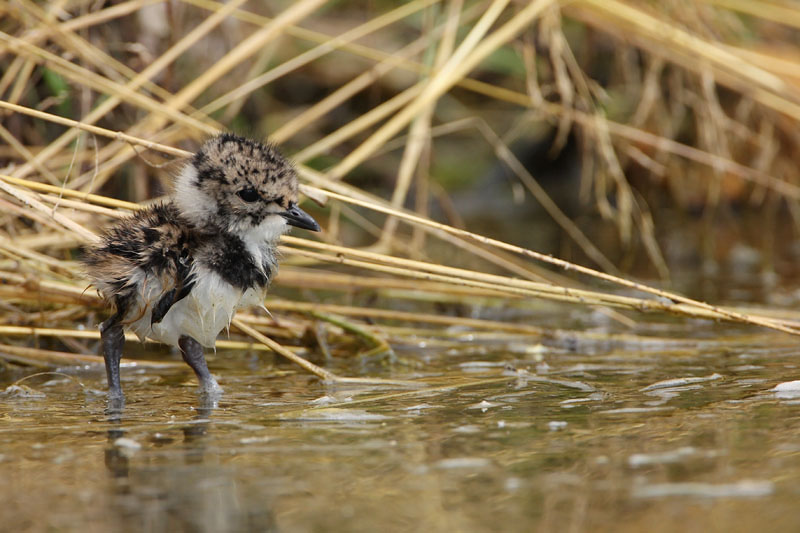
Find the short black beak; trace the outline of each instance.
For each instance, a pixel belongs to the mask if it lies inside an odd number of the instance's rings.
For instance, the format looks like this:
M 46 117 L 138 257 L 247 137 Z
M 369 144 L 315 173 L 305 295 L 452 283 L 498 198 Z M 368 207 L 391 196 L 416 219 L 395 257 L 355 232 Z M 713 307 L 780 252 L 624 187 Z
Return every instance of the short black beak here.
M 310 215 L 295 205 L 293 205 L 287 210 L 279 214 L 286 219 L 288 224 L 296 227 L 313 231 L 320 231 L 320 226 Z

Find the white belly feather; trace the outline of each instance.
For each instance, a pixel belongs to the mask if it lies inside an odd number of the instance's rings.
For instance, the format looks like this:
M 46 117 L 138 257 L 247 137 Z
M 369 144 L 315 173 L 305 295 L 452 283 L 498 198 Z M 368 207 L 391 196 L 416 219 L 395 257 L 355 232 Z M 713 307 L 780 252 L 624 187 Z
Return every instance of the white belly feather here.
M 196 282 L 189 295 L 173 305 L 161 321 L 150 327 L 151 314 L 149 310 L 140 318 L 131 324 L 131 328 L 142 341 L 148 337 L 166 344 L 177 346 L 180 335 L 189 335 L 206 347 L 214 347 L 216 339 L 221 330 L 229 326 L 237 308 L 262 305 L 266 290 L 249 289 L 244 292 L 223 280 L 218 274 L 202 267 L 197 267 Z

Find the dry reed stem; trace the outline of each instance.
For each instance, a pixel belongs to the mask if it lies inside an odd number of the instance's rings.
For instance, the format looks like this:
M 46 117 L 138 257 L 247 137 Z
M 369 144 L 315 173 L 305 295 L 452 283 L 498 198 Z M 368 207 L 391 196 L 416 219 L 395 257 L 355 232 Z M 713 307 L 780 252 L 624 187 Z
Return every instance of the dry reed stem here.
M 79 199 L 91 203 L 109 207 L 114 207 L 132 211 L 142 208 L 139 204 L 134 203 L 98 195 L 41 183 L 30 180 L 22 179 L 0 174 L 0 179 L 11 184 L 22 186 L 35 191 L 56 194 L 66 197 Z
M 454 286 L 450 283 L 424 282 L 388 277 L 374 277 L 321 271 L 316 269 L 302 270 L 287 266 L 283 266 L 274 280 L 281 285 L 315 289 L 324 289 L 342 291 L 348 291 L 356 289 L 380 289 L 384 292 L 395 290 L 397 294 L 401 291 L 408 293 L 421 293 L 420 299 L 429 298 L 441 299 L 449 301 L 465 301 L 472 298 L 476 301 L 485 301 L 490 298 L 496 299 L 501 298 L 505 299 L 506 295 L 496 291 Z
M 473 280 L 470 282 L 460 281 L 470 286 L 514 294 L 521 296 L 537 296 L 571 302 L 612 305 L 637 309 L 666 310 L 665 306 L 659 302 L 613 296 L 595 292 L 549 286 L 542 284 L 508 279 L 497 276 L 483 275 L 453 268 L 385 256 L 379 254 L 349 250 L 345 248 L 326 245 L 308 240 L 307 245 L 335 251 L 338 255 L 330 258 L 319 254 L 298 251 L 294 253 L 328 261 L 338 262 L 373 269 L 398 275 L 402 275 L 453 283 L 454 279 L 448 276 L 458 275 L 463 278 Z M 341 259 L 342 254 L 354 255 L 375 260 L 387 261 L 392 264 L 399 264 L 405 267 L 412 266 L 417 269 L 445 272 L 446 276 L 434 276 L 405 269 L 378 266 L 361 261 L 353 261 Z M 686 313 L 685 309 L 671 306 L 671 312 Z M 304 241 L 287 237 L 287 241 L 302 245 Z M 95 235 L 87 232 L 89 236 Z
M 419 53 L 429 44 L 427 38 L 419 38 L 395 53 L 382 60 L 377 64 L 337 89 L 332 93 L 299 114 L 273 132 L 270 137 L 277 143 L 282 143 L 326 114 L 335 109 L 385 75 L 398 67 L 400 63 Z M 296 154 L 294 159 L 301 162 L 325 151 L 319 147 L 312 150 L 310 145 L 304 149 L 302 158 Z M 438 35 L 438 28 L 431 32 L 431 37 Z M 333 146 L 334 142 L 328 141 L 327 146 Z M 320 146 L 321 140 L 313 144 Z
M 107 78 L 112 78 L 118 82 L 125 78 L 131 78 L 136 76 L 136 72 L 110 55 L 98 48 L 75 32 L 65 31 L 58 25 L 53 25 L 55 15 L 46 12 L 29 0 L 19 0 L 18 3 L 23 6 L 28 15 L 39 19 L 40 25 L 52 27 L 54 31 L 49 32 L 49 36 L 64 49 L 73 50 L 88 65 L 102 71 Z M 149 84 L 149 90 L 162 95 L 169 94 L 157 85 Z M 31 41 L 23 36 L 23 40 L 29 43 Z
M 612 334 L 588 331 L 557 330 L 491 320 L 442 315 L 328 304 L 313 304 L 283 300 L 273 300 L 269 302 L 271 309 L 306 314 L 318 312 L 349 316 L 462 328 L 469 328 L 470 331 L 456 331 L 413 328 L 395 328 L 384 324 L 380 327 L 388 332 L 396 330 L 417 335 L 416 343 L 420 336 L 451 337 L 456 344 L 471 343 L 485 335 L 506 341 L 510 340 L 509 336 L 520 335 L 529 340 L 533 338 L 541 340 L 598 342 L 632 346 L 653 346 L 660 347 L 677 344 L 689 344 L 696 346 L 698 341 L 694 339 L 687 340 L 624 334 Z M 101 335 L 95 330 L 0 325 L 0 335 L 11 337 L 48 337 L 99 340 Z M 263 317 L 240 313 L 236 316 L 242 323 L 257 326 L 261 332 L 266 331 L 269 335 L 292 338 L 297 335 L 282 328 L 269 327 L 272 321 Z M 270 346 L 259 343 L 220 339 L 215 343 L 218 349 L 274 352 Z M 754 339 L 736 337 L 726 343 L 763 342 L 760 338 Z M 132 333 L 126 333 L 126 341 L 139 342 L 138 338 Z M 304 350 L 300 348 L 282 346 L 284 350 Z M 715 345 L 724 342 L 715 339 L 709 342 Z
M 309 313 L 316 310 L 321 312 L 349 316 L 356 316 L 374 319 L 379 319 L 447 326 L 455 326 L 536 336 L 547 338 L 549 330 L 526 324 L 507 323 L 502 321 L 440 315 L 428 313 L 407 312 L 394 310 L 330 304 L 309 303 L 284 300 L 272 300 L 268 302 L 270 308 L 277 311 L 290 311 L 304 313 Z M 265 318 L 245 314 L 240 317 L 242 321 L 256 324 L 267 323 Z M 576 332 L 580 335 L 585 332 Z
M 718 154 L 714 154 L 657 134 L 626 124 L 604 119 L 603 122 L 609 133 L 622 139 L 651 147 L 659 151 L 678 156 L 723 172 L 729 172 L 739 177 L 774 191 L 790 200 L 800 200 L 800 186 L 777 178 L 763 171 L 745 165 Z M 462 87 L 493 98 L 522 106 L 526 108 L 534 107 L 529 95 L 464 77 L 458 85 Z M 557 118 L 567 114 L 571 120 L 579 123 L 590 132 L 594 130 L 597 118 L 593 115 L 574 109 L 569 109 L 559 104 L 550 102 L 543 102 L 536 105 L 536 111 Z M 332 140 L 325 145 L 324 149 L 329 149 L 343 139 L 336 142 Z
M 517 287 L 515 283 L 509 283 L 507 278 L 504 285 L 417 271 L 413 271 L 406 268 L 381 265 L 364 261 L 347 259 L 339 255 L 335 256 L 302 250 L 281 247 L 280 250 L 319 260 L 401 276 L 429 281 L 445 282 L 497 291 L 509 296 L 526 297 L 535 297 L 570 303 L 589 305 L 610 306 L 640 311 L 663 311 L 702 318 L 722 318 L 722 312 L 709 312 L 677 305 L 666 305 L 658 301 L 612 295 L 604 293 L 538 284 L 534 287 Z
M 44 368 L 89 364 L 104 365 L 104 360 L 102 356 L 88 355 L 26 347 L 4 344 L 0 344 L 0 359 L 22 364 Z M 166 362 L 129 359 L 123 362 L 123 366 L 133 366 L 149 368 L 184 368 L 185 364 L 177 362 Z
M 20 326 L 0 325 L 0 335 L 12 337 L 47 337 L 100 340 L 100 331 L 62 328 L 50 328 L 30 326 Z M 259 343 L 218 339 L 215 346 L 220 349 L 252 351 L 273 351 L 270 347 Z M 281 328 L 271 328 L 259 323 L 260 328 L 272 335 L 290 338 L 296 337 L 293 333 Z M 129 332 L 124 335 L 127 342 L 140 342 L 135 334 Z M 302 347 L 291 347 L 295 350 L 304 351 Z M 284 347 L 285 350 L 291 349 Z
M 25 160 L 31 164 L 46 180 L 53 184 L 59 183 L 58 177 L 54 174 L 45 166 L 36 160 L 35 156 L 4 127 L 0 126 L 0 137 L 14 150 L 23 156 Z
M 701 69 L 708 65 L 714 68 L 717 74 L 717 80 L 730 82 L 736 90 L 746 92 L 755 100 L 770 108 L 785 114 L 796 120 L 800 120 L 800 106 L 796 103 L 800 97 L 797 90 L 790 86 L 781 78 L 739 57 L 720 46 L 702 39 L 674 25 L 658 19 L 639 9 L 616 0 L 580 0 L 571 4 L 577 8 L 576 14 L 580 15 L 580 8 L 587 8 L 611 21 L 617 21 L 623 25 L 625 30 L 631 30 L 656 52 L 668 50 L 670 59 L 689 69 Z
M 81 237 L 88 242 L 92 242 L 97 239 L 96 235 L 86 229 L 67 217 L 50 209 L 38 200 L 34 195 L 23 190 L 5 181 L 0 180 L 0 189 L 24 204 L 35 209 L 44 214 L 48 214 L 58 223 L 62 225 L 65 229 L 73 232 Z
M 222 58 L 195 80 L 165 102 L 164 108 L 175 114 L 181 109 L 188 108 L 191 102 L 214 81 L 218 79 L 242 61 L 254 53 L 261 47 L 278 36 L 285 25 L 292 24 L 313 10 L 323 0 L 307 0 L 293 6 L 285 11 L 278 17 L 246 39 Z M 156 118 L 151 114 L 130 129 L 130 131 L 155 131 L 164 126 L 163 118 Z M 132 155 L 129 151 L 115 159 L 112 166 L 101 171 L 104 172 L 112 169 L 128 159 Z M 185 38 L 182 42 L 201 38 L 201 33 L 193 32 Z M 221 22 L 221 16 L 213 16 L 208 18 L 213 22 Z M 201 25 L 202 33 L 211 30 L 207 25 Z M 226 14 L 234 6 L 221 8 Z M 111 146 L 110 150 L 116 150 L 115 146 Z M 104 181 L 103 177 L 100 182 Z
M 740 177 L 769 188 L 790 199 L 800 199 L 800 187 L 773 177 L 765 173 L 718 155 L 709 153 L 658 135 L 625 125 L 606 120 L 604 122 L 612 134 L 633 141 L 646 144 L 653 147 L 726 172 L 731 172 Z M 177 155 L 188 155 L 185 151 L 173 149 L 118 132 L 110 132 L 101 128 L 83 127 L 75 121 L 22 107 L 6 102 L 0 101 L 0 106 L 42 118 L 50 117 L 51 121 L 78 128 L 95 133 L 122 138 L 128 142 L 134 142 L 152 148 Z M 296 158 L 301 161 L 328 149 L 382 117 L 371 112 L 348 124 L 335 139 L 330 136 L 298 153 Z M 470 89 L 526 107 L 530 105 L 530 101 L 526 95 L 482 83 L 475 80 L 463 79 L 461 84 Z M 573 110 L 568 110 L 557 104 L 543 103 L 542 109 L 555 116 L 559 116 L 565 113 L 571 115 L 571 119 L 579 122 L 585 127 L 594 128 L 596 118 Z M 402 93 L 406 99 L 389 100 L 395 105 L 388 107 L 384 104 L 372 111 L 385 110 L 390 112 L 404 104 L 416 95 L 421 87 L 415 85 L 415 91 Z
M 762 0 L 758 2 L 753 2 L 749 0 L 702 0 L 702 2 L 732 10 L 741 12 L 752 16 L 769 20 L 794 27 L 800 28 L 800 12 L 796 9 L 780 3 L 767 0 Z
M 68 33 L 98 25 L 133 13 L 148 5 L 161 2 L 163 0 L 131 0 L 93 12 L 78 16 L 58 24 L 44 27 L 38 27 L 24 34 L 25 40 L 32 44 L 37 44 L 48 37 L 54 32 Z M 0 56 L 9 51 L 6 46 L 0 46 Z
M 216 131 L 216 129 L 160 103 L 133 90 L 124 85 L 115 82 L 77 65 L 45 50 L 31 45 L 22 40 L 6 34 L 0 33 L 0 40 L 6 41 L 12 50 L 23 55 L 32 60 L 45 62 L 52 69 L 72 81 L 89 87 L 101 93 L 120 96 L 123 100 L 134 105 L 138 105 L 163 119 L 165 117 L 191 128 L 210 133 Z M 20 175 L 27 175 L 27 172 Z
M 174 109 L 181 109 L 187 106 L 212 84 L 223 76 L 236 66 L 279 36 L 286 26 L 294 24 L 323 4 L 325 0 L 302 0 L 295 3 L 272 21 L 249 36 L 208 69 L 168 100 L 167 105 Z M 164 124 L 163 119 L 148 118 L 145 129 L 151 131 L 159 130 Z
M 470 123 L 464 123 L 463 126 L 474 126 L 492 147 L 497 157 L 505 163 L 514 173 L 533 196 L 552 218 L 586 254 L 590 258 L 606 272 L 612 274 L 619 275 L 619 270 L 605 256 L 586 236 L 578 227 L 558 206 L 550 197 L 544 189 L 488 124 L 482 118 L 468 119 Z
M 0 100 L 0 107 L 20 113 L 98 135 L 124 142 L 130 145 L 141 146 L 147 149 L 154 150 L 180 158 L 187 158 L 193 156 L 191 152 L 134 136 L 118 131 L 114 131 L 73 120 Z M 24 184 L 32 189 L 58 193 L 91 200 L 99 197 L 90 193 L 61 188 L 56 191 L 52 189 L 43 188 L 43 184 L 31 181 L 13 181 L 22 179 L 17 176 L 8 176 L 0 174 L 0 179 L 4 179 L 12 183 Z M 301 192 L 319 204 L 324 205 L 327 201 L 327 196 L 320 191 L 300 184 Z M 106 205 L 131 209 L 139 209 L 141 205 L 103 197 Z M 46 151 L 42 150 L 39 155 Z
M 562 295 L 563 294 L 588 301 L 599 301 L 596 295 L 601 294 L 594 291 L 579 290 L 542 283 L 515 279 L 503 276 L 482 273 L 449 266 L 391 256 L 384 253 L 355 249 L 288 236 L 283 236 L 282 241 L 297 246 L 304 246 L 326 251 L 332 254 L 329 260 L 334 262 L 346 256 L 350 256 L 368 260 L 374 263 L 385 263 L 408 271 L 413 274 L 427 272 L 442 274 L 444 281 L 439 278 L 439 283 L 454 283 L 461 279 L 482 282 L 493 285 L 482 288 L 501 293 L 508 287 L 513 287 Z M 641 306 L 642 299 L 619 300 L 621 301 L 634 301 Z M 296 249 L 286 248 L 291 253 L 304 253 Z
M 425 108 L 437 99 L 455 84 L 457 80 L 463 77 L 488 55 L 512 38 L 528 24 L 549 4 L 551 0 L 537 0 L 521 10 L 508 22 L 484 39 L 484 36 L 492 24 L 505 8 L 508 0 L 494 0 L 490 6 L 439 71 L 435 73 L 425 85 L 419 95 L 376 131 L 370 138 L 348 154 L 344 159 L 328 172 L 330 179 L 339 179 L 348 173 L 397 133 Z
M 316 47 L 293 58 L 248 81 L 204 106 L 199 112 L 205 114 L 210 114 L 236 101 L 241 100 L 254 91 L 281 77 L 286 75 L 319 58 L 342 47 L 351 42 L 364 37 L 407 17 L 439 0 L 416 0 L 402 5 L 344 33 L 320 44 Z M 278 143 L 283 142 L 283 138 L 273 133 L 272 138 Z
M 692 313 L 693 308 L 701 312 L 697 316 L 708 318 L 709 316 L 762 326 L 794 335 L 800 335 L 800 330 L 784 326 L 770 319 L 751 315 L 744 315 L 702 302 L 671 292 L 647 286 L 643 284 L 607 274 L 510 244 L 439 223 L 402 211 L 390 208 L 383 205 L 345 196 L 329 190 L 319 191 L 338 200 L 396 216 L 414 224 L 439 230 L 458 236 L 557 266 L 567 271 L 574 271 L 628 288 L 648 293 L 672 302 L 684 304 L 689 308 L 673 303 L 664 303 L 659 306 L 662 310 L 681 314 Z
M 384 61 L 391 57 L 393 53 L 356 43 L 351 42 L 341 44 L 340 48 L 348 53 L 378 62 Z M 292 25 L 288 25 L 283 29 L 287 35 L 318 44 L 325 44 L 336 37 L 317 31 Z M 272 18 L 247 11 L 237 10 L 232 16 L 242 21 L 248 22 L 256 26 L 264 26 L 272 22 Z M 212 11 L 220 9 L 224 4 L 210 0 L 183 0 L 187 3 Z M 407 59 L 401 62 L 404 68 L 419 71 L 422 67 L 415 62 Z
M 395 186 L 391 199 L 391 205 L 397 208 L 404 204 L 415 172 L 421 160 L 423 149 L 430 146 L 430 133 L 435 105 L 430 104 L 422 108 L 419 114 L 413 119 L 398 172 Z M 450 2 L 442 35 L 433 64 L 433 73 L 442 69 L 449 57 L 453 54 L 462 6 L 462 0 L 455 0 Z M 385 223 L 381 237 L 376 246 L 379 250 L 390 249 L 394 239 L 398 221 L 393 217 L 388 217 Z M 431 37 L 431 43 L 436 42 Z
M 127 143 L 141 146 L 179 157 L 186 157 L 192 154 L 187 151 L 150 141 L 118 131 L 114 131 L 44 112 L 27 107 L 0 100 L 0 108 L 4 108 L 12 111 L 66 126 L 80 130 L 118 140 Z M 38 157 L 45 153 L 44 149 L 36 155 Z M 19 174 L 26 174 L 20 171 L 16 177 L 19 178 Z

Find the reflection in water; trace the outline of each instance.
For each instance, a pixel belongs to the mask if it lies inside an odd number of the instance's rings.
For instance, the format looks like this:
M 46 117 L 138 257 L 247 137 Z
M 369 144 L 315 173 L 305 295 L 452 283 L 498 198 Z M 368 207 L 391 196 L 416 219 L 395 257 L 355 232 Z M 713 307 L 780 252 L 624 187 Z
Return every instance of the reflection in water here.
M 182 427 L 184 438 L 186 461 L 187 464 L 202 464 L 204 459 L 205 445 L 205 438 L 207 435 L 212 413 L 217 408 L 221 393 L 213 394 L 200 394 L 198 405 L 195 415 L 190 423 L 186 424 Z
M 125 436 L 124 419 L 125 402 L 124 398 L 109 397 L 105 412 L 107 421 L 110 426 L 107 432 L 108 445 L 105 450 L 105 465 L 114 478 L 127 478 L 129 473 L 129 459 L 143 447 L 138 442 Z M 221 393 L 199 395 L 196 413 L 182 429 L 184 436 L 186 463 L 202 463 L 204 447 L 203 439 L 206 435 L 213 411 L 217 409 Z
M 127 478 L 129 473 L 129 453 L 123 448 L 116 445 L 117 440 L 124 438 L 124 431 L 117 429 L 110 429 L 108 432 L 108 445 L 105 450 L 104 454 L 106 467 L 114 478 Z
M 107 401 L 107 406 L 105 410 L 106 419 L 110 427 L 107 431 L 108 439 L 108 445 L 105 450 L 105 465 L 111 473 L 114 478 L 127 478 L 128 474 L 128 456 L 129 452 L 122 447 L 116 445 L 117 441 L 124 438 L 125 431 L 120 427 L 124 410 L 125 402 L 124 398 L 120 397 L 109 397 Z
M 247 530 L 270 531 L 274 529 L 274 520 L 269 507 L 263 506 L 253 512 L 241 513 L 238 489 L 233 471 L 220 465 L 215 452 L 208 451 L 214 411 L 218 408 L 221 395 L 199 395 L 195 412 L 184 421 L 172 420 L 170 425 L 184 434 L 181 442 L 158 433 L 151 436 L 150 441 L 169 451 L 162 457 L 147 450 L 147 444 L 131 437 L 140 432 L 136 427 L 142 420 L 137 420 L 133 409 L 128 408 L 131 418 L 126 420 L 124 402 L 110 400 L 105 412 L 109 426 L 104 454 L 104 463 L 114 482 L 115 510 L 129 529 L 142 530 L 240 531 Z
M 603 354 L 546 354 L 547 364 L 536 374 L 505 371 L 505 362 L 515 369 L 535 368 L 538 361 L 525 355 L 478 356 L 425 366 L 441 386 L 426 390 L 331 389 L 298 373 L 272 380 L 248 368 L 226 373 L 225 396 L 199 398 L 191 388 L 161 381 L 155 373 L 130 388 L 126 405 L 108 404 L 104 397 L 71 389 L 69 382 L 35 386 L 37 394 L 24 397 L 0 396 L 0 475 L 9 482 L 0 485 L 6 530 L 53 529 L 239 531 L 385 531 L 670 531 L 690 523 L 697 529 L 749 530 L 768 520 L 772 530 L 800 530 L 795 496 L 800 488 L 800 419 L 794 416 L 799 400 L 772 392 L 774 385 L 791 377 L 790 352 L 727 348 L 723 359 L 710 343 L 706 352 L 682 353 L 679 358 L 656 352 L 621 351 Z

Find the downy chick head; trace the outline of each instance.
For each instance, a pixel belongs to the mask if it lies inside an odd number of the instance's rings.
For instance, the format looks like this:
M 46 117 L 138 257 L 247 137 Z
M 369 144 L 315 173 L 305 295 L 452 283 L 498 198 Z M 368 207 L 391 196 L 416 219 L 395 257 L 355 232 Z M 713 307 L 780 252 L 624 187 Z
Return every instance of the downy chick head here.
M 224 133 L 216 136 L 207 141 L 186 165 L 177 179 L 175 195 L 175 202 L 184 216 L 197 227 L 212 230 L 221 230 L 236 234 L 251 233 L 254 229 L 263 232 L 264 240 L 274 240 L 287 230 L 287 224 L 319 232 L 319 226 L 313 218 L 298 207 L 298 189 L 296 173 L 291 163 L 272 145 L 264 144 L 229 133 Z

